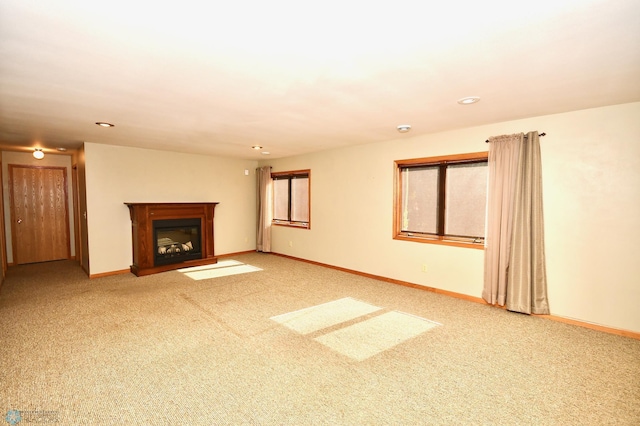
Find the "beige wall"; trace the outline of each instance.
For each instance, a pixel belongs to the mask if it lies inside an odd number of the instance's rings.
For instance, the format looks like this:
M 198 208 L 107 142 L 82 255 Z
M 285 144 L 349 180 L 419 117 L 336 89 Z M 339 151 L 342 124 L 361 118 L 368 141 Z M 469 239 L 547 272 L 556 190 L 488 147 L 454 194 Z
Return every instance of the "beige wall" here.
M 409 133 L 391 141 L 333 150 L 266 162 L 276 171 L 311 169 L 311 230 L 273 227 L 273 251 L 314 261 L 473 296 L 481 297 L 484 251 L 392 240 L 393 160 L 481 151 L 488 149 L 484 142 L 489 136 L 535 130 L 548 133 L 541 141 L 542 149 L 547 262 L 551 314 L 615 328 L 640 332 L 640 260 L 638 245 L 640 234 L 640 102 L 521 120 L 414 137 Z M 423 264 L 428 265 L 427 273 L 420 271 Z
M 42 160 L 35 159 L 31 153 L 21 152 L 4 151 L 2 154 L 2 171 L 5 224 L 6 246 L 7 258 L 8 264 L 13 262 L 11 223 L 10 194 L 8 165 L 12 164 L 38 166 L 66 167 L 67 191 L 68 201 L 70 252 L 71 256 L 75 256 L 75 231 L 73 223 L 74 217 L 74 213 L 72 177 L 72 164 L 70 155 L 46 154 Z
M 255 250 L 255 220 L 256 214 L 255 175 L 256 161 L 227 159 L 215 157 L 86 143 L 84 149 L 86 171 L 87 215 L 90 273 L 92 275 L 127 270 L 132 262 L 131 223 L 126 202 L 220 202 L 215 211 L 215 255 Z M 244 170 L 249 170 L 249 175 L 245 177 Z

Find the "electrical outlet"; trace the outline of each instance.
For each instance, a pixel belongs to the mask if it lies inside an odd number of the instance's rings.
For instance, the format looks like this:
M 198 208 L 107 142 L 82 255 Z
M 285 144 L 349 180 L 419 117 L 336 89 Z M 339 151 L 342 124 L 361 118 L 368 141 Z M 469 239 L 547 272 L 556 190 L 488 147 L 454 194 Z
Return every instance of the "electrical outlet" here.
M 291 241 L 289 241 L 289 247 L 293 247 L 293 242 Z
M 428 269 L 428 268 L 426 264 L 422 264 L 421 267 L 421 271 L 424 273 L 426 273 Z

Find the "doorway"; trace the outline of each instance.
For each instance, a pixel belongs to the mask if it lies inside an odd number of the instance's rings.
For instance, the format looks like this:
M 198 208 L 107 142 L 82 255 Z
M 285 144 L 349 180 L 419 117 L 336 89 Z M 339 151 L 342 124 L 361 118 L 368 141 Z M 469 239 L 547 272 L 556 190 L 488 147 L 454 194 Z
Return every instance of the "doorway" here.
M 63 167 L 43 167 L 9 164 L 10 197 L 12 242 L 14 264 L 22 264 L 65 259 L 70 258 L 70 251 L 67 186 L 67 169 Z

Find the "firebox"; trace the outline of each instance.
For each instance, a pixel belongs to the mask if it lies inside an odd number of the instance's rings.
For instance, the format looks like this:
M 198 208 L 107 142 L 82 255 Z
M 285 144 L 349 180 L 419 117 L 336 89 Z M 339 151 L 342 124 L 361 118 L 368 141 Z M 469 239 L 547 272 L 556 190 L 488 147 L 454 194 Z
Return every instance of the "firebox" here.
M 153 240 L 156 245 L 155 249 L 154 266 L 158 266 L 179 263 L 189 260 L 202 259 L 201 240 L 201 222 L 200 218 L 184 218 L 182 219 L 175 219 L 153 220 Z

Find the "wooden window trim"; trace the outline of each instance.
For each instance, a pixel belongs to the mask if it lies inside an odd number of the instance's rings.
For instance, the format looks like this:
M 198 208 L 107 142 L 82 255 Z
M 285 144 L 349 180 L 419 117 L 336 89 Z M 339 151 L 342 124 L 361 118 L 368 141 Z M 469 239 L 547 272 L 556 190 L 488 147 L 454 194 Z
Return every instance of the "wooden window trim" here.
M 402 208 L 400 200 L 402 193 L 401 182 L 402 184 L 401 174 L 402 168 L 406 167 L 431 166 L 436 166 L 444 167 L 451 164 L 462 163 L 477 161 L 488 161 L 488 151 L 442 156 L 417 158 L 394 161 L 394 183 L 393 206 L 393 221 L 392 238 L 396 240 L 406 241 L 449 246 L 469 248 L 484 250 L 484 238 L 482 242 L 475 242 L 462 238 L 458 239 L 450 236 L 426 234 L 419 234 L 408 232 L 403 232 L 401 223 L 402 213 Z M 444 222 L 438 225 L 438 234 L 444 234 Z M 444 191 L 439 187 L 439 204 L 444 196 Z M 444 181 L 440 181 L 440 186 L 444 185 Z
M 273 219 L 272 221 L 272 225 L 279 226 L 302 229 L 311 229 L 311 169 L 304 169 L 302 170 L 276 172 L 271 172 L 271 179 L 284 178 L 305 177 L 308 179 L 308 211 L 309 213 L 308 222 L 288 221 Z M 291 192 L 291 185 L 289 189 Z M 290 205 L 291 200 L 289 200 Z

